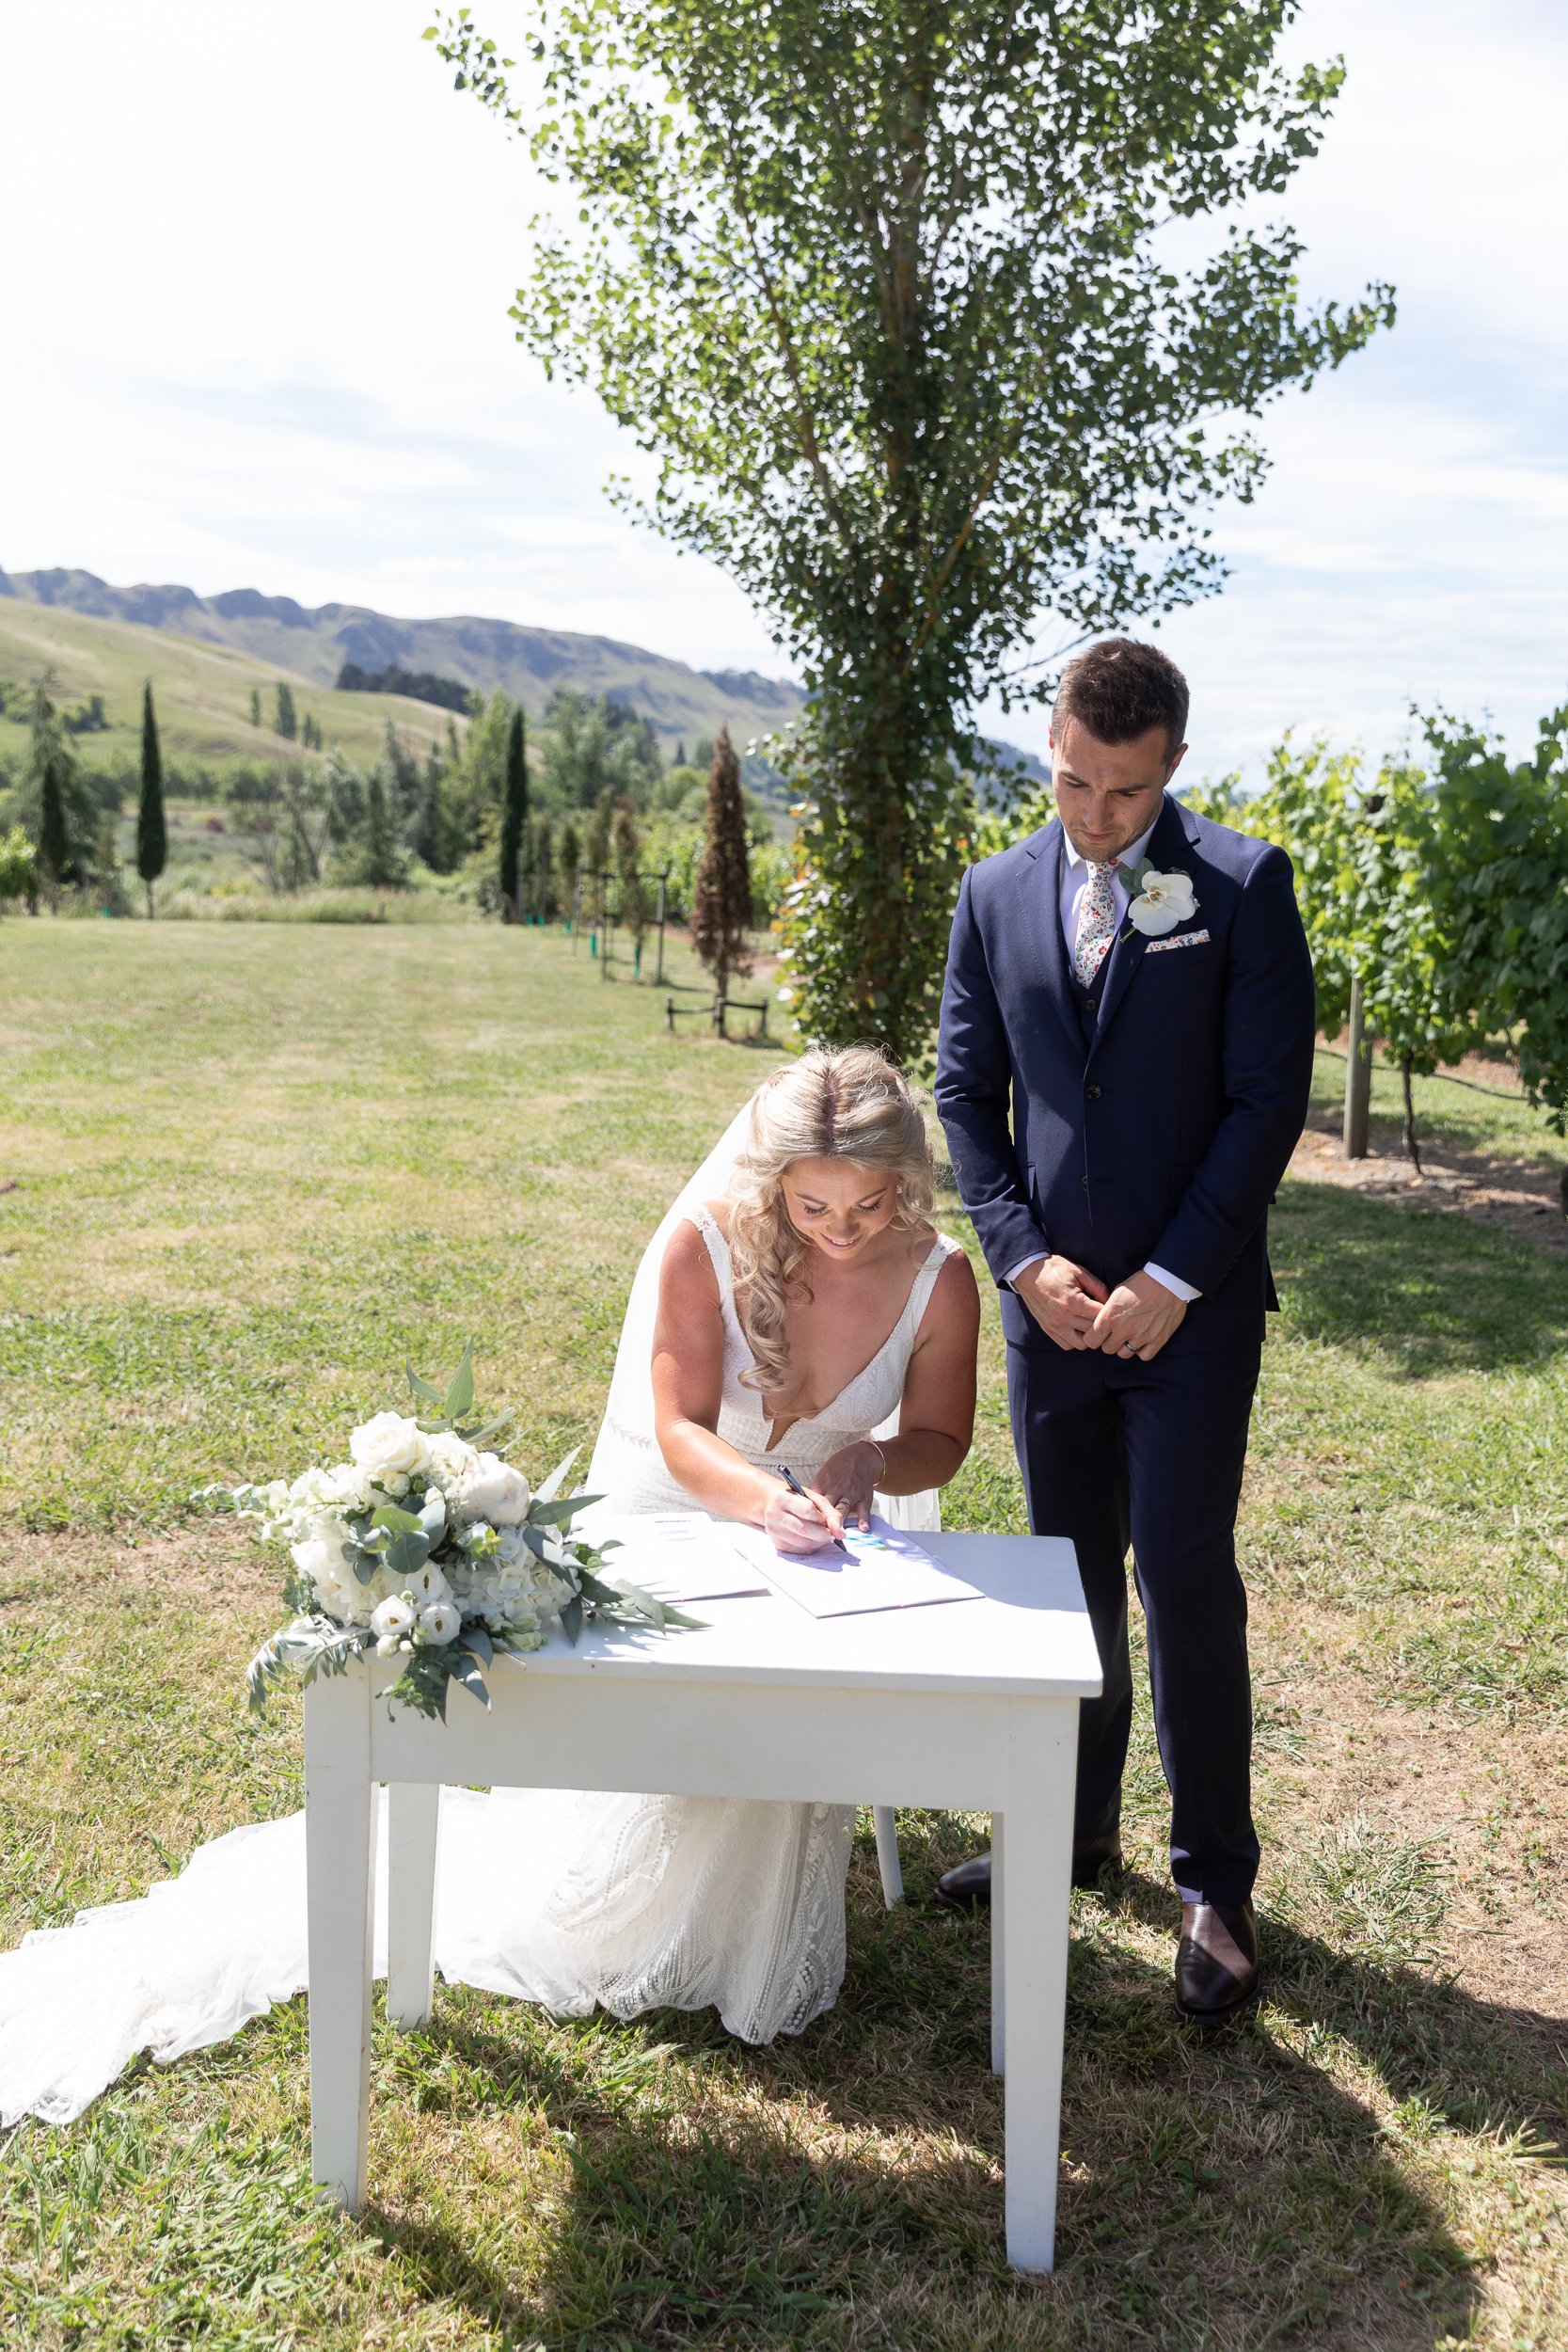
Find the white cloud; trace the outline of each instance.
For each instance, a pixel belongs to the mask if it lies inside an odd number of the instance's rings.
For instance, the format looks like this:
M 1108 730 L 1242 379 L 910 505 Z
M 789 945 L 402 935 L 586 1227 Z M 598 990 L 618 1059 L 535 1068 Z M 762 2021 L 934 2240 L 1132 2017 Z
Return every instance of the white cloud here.
M 0 373 L 0 564 L 84 564 L 114 580 L 184 580 L 205 592 L 240 585 L 407 612 L 478 611 L 614 635 L 706 665 L 787 666 L 732 584 L 625 521 L 601 496 L 605 476 L 644 463 L 586 397 L 548 384 L 516 346 L 507 310 L 522 269 L 530 186 L 518 146 L 460 97 L 420 34 L 428 0 L 270 0 L 266 9 L 214 9 L 191 0 L 77 0 L 66 39 L 49 12 L 8 10 L 0 28 L 0 140 L 13 220 L 25 201 L 30 230 L 8 244 L 4 310 L 10 357 Z M 1568 682 L 1568 475 L 1561 436 L 1568 349 L 1560 241 L 1568 187 L 1560 95 L 1568 85 L 1568 21 L 1558 1 L 1309 0 L 1289 40 L 1300 57 L 1346 52 L 1351 75 L 1320 159 L 1273 205 L 1307 236 L 1306 291 L 1345 298 L 1374 276 L 1399 286 L 1400 326 L 1335 378 L 1274 408 L 1262 428 L 1275 469 L 1257 505 L 1221 516 L 1216 537 L 1234 565 L 1225 596 L 1168 622 L 1163 634 L 1194 676 L 1199 765 L 1249 764 L 1288 723 L 1376 744 L 1398 738 L 1408 698 L 1494 709 L 1517 749 Z M 992 721 L 1037 744 L 1043 720 Z M 498 36 L 517 14 L 495 0 Z

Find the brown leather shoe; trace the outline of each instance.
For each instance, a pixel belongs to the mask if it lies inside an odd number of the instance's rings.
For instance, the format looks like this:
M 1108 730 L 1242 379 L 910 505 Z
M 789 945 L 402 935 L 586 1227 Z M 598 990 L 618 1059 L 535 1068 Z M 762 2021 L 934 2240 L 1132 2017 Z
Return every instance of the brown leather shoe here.
M 1181 2014 L 1199 2023 L 1212 2022 L 1230 2014 L 1256 1994 L 1259 1981 L 1259 1944 L 1256 1918 L 1251 1902 L 1233 1905 L 1185 1903 L 1175 1967 L 1176 2001 Z
M 970 1912 L 989 1908 L 991 1898 L 990 1853 L 972 1857 L 942 1875 L 933 1892 L 938 1902 L 956 1911 Z M 1075 1887 L 1091 1888 L 1098 1884 L 1101 1871 L 1108 1863 L 1118 1871 L 1124 1867 L 1117 1838 L 1114 1836 L 1073 1848 L 1071 1882 Z

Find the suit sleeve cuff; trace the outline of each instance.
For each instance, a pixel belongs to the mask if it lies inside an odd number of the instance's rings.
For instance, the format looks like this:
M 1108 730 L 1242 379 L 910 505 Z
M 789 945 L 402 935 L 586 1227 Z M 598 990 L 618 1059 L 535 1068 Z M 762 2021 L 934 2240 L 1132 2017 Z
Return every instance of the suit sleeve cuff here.
M 1010 1287 L 1014 1285 L 1019 1276 L 1034 1264 L 1044 1262 L 1052 1253 L 1044 1251 L 1039 1251 L 1021 1260 L 1009 1269 L 1005 1277 L 1005 1286 Z
M 1145 1263 L 1143 1271 L 1168 1290 L 1184 1303 L 1191 1304 L 1202 1295 L 1200 1291 L 1152 1262 Z

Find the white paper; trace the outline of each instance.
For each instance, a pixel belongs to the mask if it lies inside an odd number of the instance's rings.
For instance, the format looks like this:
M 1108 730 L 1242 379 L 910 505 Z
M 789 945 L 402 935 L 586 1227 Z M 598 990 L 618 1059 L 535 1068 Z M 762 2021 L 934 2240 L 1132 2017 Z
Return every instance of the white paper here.
M 626 1577 L 657 1598 L 675 1604 L 767 1592 L 766 1582 L 737 1549 L 735 1537 L 745 1531 L 738 1523 L 717 1520 L 697 1510 L 661 1514 L 593 1514 L 591 1537 L 598 1546 L 613 1536 L 618 1544 L 605 1558 L 606 1574 Z
M 817 1552 L 802 1555 L 781 1553 L 761 1530 L 741 1526 L 730 1530 L 737 1547 L 774 1589 L 818 1617 L 883 1612 L 981 1597 L 978 1590 L 940 1565 L 914 1538 L 874 1514 L 869 1534 L 846 1526 L 847 1554 L 830 1543 Z

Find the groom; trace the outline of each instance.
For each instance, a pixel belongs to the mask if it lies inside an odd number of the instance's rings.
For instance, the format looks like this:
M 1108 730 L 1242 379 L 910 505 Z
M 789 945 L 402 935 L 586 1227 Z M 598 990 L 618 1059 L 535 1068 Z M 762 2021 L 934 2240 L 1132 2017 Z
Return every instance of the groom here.
M 1250 1809 L 1251 1714 L 1244 1591 L 1235 1563 L 1234 1530 L 1266 1309 L 1275 1304 L 1266 1252 L 1266 1211 L 1305 1121 L 1315 1033 L 1313 974 L 1284 852 L 1189 813 L 1166 790 L 1183 754 L 1189 693 L 1181 673 L 1154 646 L 1112 638 L 1069 664 L 1055 702 L 1051 740 L 1056 820 L 966 873 L 954 922 L 942 1014 L 936 1094 L 963 1201 L 1001 1295 L 1012 1423 L 1033 1531 L 1072 1540 L 1103 1666 L 1103 1696 L 1081 1705 L 1073 1882 L 1092 1885 L 1104 1863 L 1119 1864 L 1120 1789 L 1132 1706 L 1125 1563 L 1130 1545 L 1147 1627 L 1155 1724 L 1171 1801 L 1171 1865 L 1184 1910 L 1175 1968 L 1178 2006 L 1200 2020 L 1224 2015 L 1257 1989 L 1258 1945 L 1251 1896 L 1259 1852 Z M 939 1891 L 960 1908 L 990 1900 L 989 1856 L 949 1871 Z

